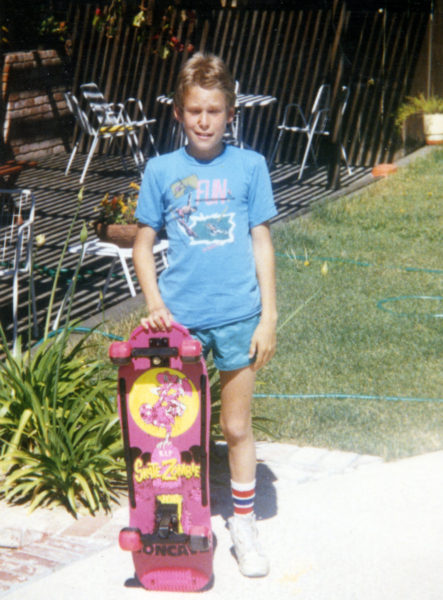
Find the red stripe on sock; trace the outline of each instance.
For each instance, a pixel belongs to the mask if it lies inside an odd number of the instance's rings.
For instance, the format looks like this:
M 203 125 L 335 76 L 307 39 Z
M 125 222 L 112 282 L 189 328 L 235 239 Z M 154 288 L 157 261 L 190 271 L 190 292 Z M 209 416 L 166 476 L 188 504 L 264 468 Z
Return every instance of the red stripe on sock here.
M 233 489 L 232 490 L 232 495 L 235 497 L 245 499 L 249 498 L 253 498 L 255 495 L 255 489 L 250 490 L 246 491 L 240 491 Z
M 242 508 L 234 505 L 234 514 L 243 515 L 245 515 L 253 513 L 253 506 L 246 508 Z

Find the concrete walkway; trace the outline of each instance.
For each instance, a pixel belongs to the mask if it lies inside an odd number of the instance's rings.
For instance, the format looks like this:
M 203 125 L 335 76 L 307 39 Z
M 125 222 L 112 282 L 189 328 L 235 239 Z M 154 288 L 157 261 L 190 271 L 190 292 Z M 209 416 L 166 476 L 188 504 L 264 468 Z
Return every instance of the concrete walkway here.
M 231 544 L 224 522 L 230 511 L 228 473 L 222 452 L 212 476 L 213 529 L 216 539 L 213 587 L 198 597 L 212 599 L 267 600 L 273 597 L 279 600 L 440 600 L 443 592 L 443 451 L 385 464 L 380 458 L 283 444 L 258 443 L 258 499 L 256 507 L 261 538 L 271 560 L 271 574 L 265 579 L 250 580 L 241 576 L 230 550 Z M 149 592 L 135 586 L 131 555 L 119 549 L 117 539 L 119 530 L 128 523 L 127 506 L 119 507 L 111 516 L 83 517 L 75 521 L 63 511 L 42 510 L 27 516 L 23 509 L 0 506 L 0 544 L 17 547 L 0 549 L 0 596 L 12 600 L 76 600 L 80 599 L 113 600 L 156 598 L 167 600 L 179 598 L 181 594 L 162 592 Z

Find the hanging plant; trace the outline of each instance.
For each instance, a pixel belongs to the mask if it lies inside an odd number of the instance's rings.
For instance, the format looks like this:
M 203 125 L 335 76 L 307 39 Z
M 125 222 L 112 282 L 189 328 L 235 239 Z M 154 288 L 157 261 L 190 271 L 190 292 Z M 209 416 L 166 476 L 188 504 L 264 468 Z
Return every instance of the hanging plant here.
M 180 0 L 168 3 L 161 2 L 154 0 L 143 0 L 135 5 L 139 9 L 135 13 L 127 6 L 131 4 L 135 7 L 134 3 L 130 3 L 119 0 L 113 0 L 102 8 L 97 8 L 93 20 L 93 27 L 98 31 L 105 31 L 106 37 L 112 38 L 117 34 L 119 21 L 123 19 L 137 29 L 137 38 L 139 42 L 145 41 L 151 36 L 156 43 L 153 53 L 165 59 L 175 52 L 182 52 L 186 49 L 188 53 L 193 53 L 194 45 L 181 39 L 179 32 L 181 24 L 187 22 L 191 24 L 195 22 L 196 16 L 196 11 L 191 9 L 184 9 L 180 10 L 178 19 L 175 18 L 175 12 L 181 4 Z

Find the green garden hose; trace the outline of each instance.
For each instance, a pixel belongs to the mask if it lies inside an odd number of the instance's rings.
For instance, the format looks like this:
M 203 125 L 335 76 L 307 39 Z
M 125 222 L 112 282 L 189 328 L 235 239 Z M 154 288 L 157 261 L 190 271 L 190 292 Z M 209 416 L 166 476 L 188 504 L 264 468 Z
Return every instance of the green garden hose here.
M 359 394 L 331 393 L 301 394 L 254 394 L 254 398 L 296 399 L 345 399 L 368 400 L 403 402 L 443 402 L 443 399 L 442 399 L 407 397 L 395 396 L 383 396 Z
M 386 307 L 389 303 L 398 302 L 404 300 L 422 300 L 426 301 L 433 300 L 439 302 L 443 302 L 443 296 L 430 296 L 408 295 L 402 295 L 404 296 L 393 297 L 380 300 L 377 303 L 377 308 L 384 311 L 397 316 L 404 316 L 408 317 L 413 316 L 424 316 L 434 318 L 443 318 L 443 313 L 431 313 L 409 312 L 402 312 L 391 309 Z
M 380 265 L 365 261 L 360 261 L 353 259 L 347 259 L 339 257 L 321 257 L 309 256 L 309 260 L 312 260 L 326 262 L 338 262 L 364 267 L 377 267 L 392 270 L 402 270 L 408 272 L 418 272 L 436 274 L 443 274 L 443 269 L 434 269 L 418 267 L 410 267 L 386 265 Z M 307 257 L 304 255 L 299 255 L 276 252 L 275 255 L 279 257 L 304 261 Z
M 401 312 L 384 306 L 392 302 L 398 302 L 404 300 L 420 300 L 427 301 L 432 300 L 442 302 L 443 296 L 404 295 L 402 296 L 392 297 L 379 300 L 376 305 L 378 309 L 382 310 L 391 314 L 402 317 L 423 316 L 433 318 L 443 318 L 443 313 L 407 312 Z M 435 274 L 443 274 L 443 269 L 433 269 L 417 267 L 403 267 L 379 265 L 364 261 L 359 261 L 352 259 L 348 259 L 333 257 L 309 257 L 309 259 L 324 262 L 340 262 L 362 267 L 381 267 L 385 269 L 402 270 L 407 272 L 411 272 Z M 307 260 L 305 255 L 288 254 L 276 252 L 276 256 L 296 260 Z
M 92 331 L 95 333 L 116 341 L 124 341 L 124 338 L 111 333 L 105 332 L 99 330 L 95 330 L 91 328 L 79 326 L 74 327 L 68 329 L 70 333 L 91 333 Z M 54 337 L 64 331 L 63 327 L 53 331 L 48 334 L 47 339 Z M 33 348 L 37 347 L 44 342 L 44 337 L 34 344 Z
M 261 399 L 267 399 L 271 398 L 293 400 L 302 399 L 344 399 L 407 402 L 435 402 L 442 403 L 443 399 L 394 396 L 385 396 L 347 393 L 326 393 L 304 394 L 290 394 L 271 393 L 261 394 L 254 394 L 254 398 Z M 409 316 L 416 313 L 401 313 L 385 308 L 385 304 L 406 299 L 432 300 L 443 301 L 443 296 L 416 296 L 402 296 L 389 298 L 378 301 L 377 306 L 380 309 L 398 316 Z M 366 267 L 377 266 L 371 263 L 358 261 L 350 259 L 346 259 L 327 257 L 313 257 L 313 260 L 336 262 L 343 262 Z M 406 271 L 434 273 L 443 274 L 443 270 L 408 267 L 383 267 L 386 268 L 400 268 Z M 123 338 L 114 334 L 95 330 L 96 333 L 113 340 L 122 341 Z M 86 327 L 74 327 L 70 331 L 74 333 L 90 333 L 92 330 Z M 300 260 L 304 260 L 305 256 L 290 255 L 279 253 L 275 254 L 281 257 Z M 48 337 L 53 337 L 63 330 L 59 329 L 50 333 Z M 443 314 L 437 313 L 429 315 L 436 318 L 442 318 Z M 40 340 L 35 346 L 39 345 L 44 340 Z

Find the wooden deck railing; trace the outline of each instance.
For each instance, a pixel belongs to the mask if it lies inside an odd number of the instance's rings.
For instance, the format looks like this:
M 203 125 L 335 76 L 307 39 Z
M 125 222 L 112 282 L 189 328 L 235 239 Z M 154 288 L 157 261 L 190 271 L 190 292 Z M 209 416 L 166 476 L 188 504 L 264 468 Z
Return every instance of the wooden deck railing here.
M 335 0 L 329 3 L 299 4 L 291 10 L 226 8 L 214 9 L 202 8 L 202 2 L 194 20 L 180 21 L 180 10 L 173 14 L 171 22 L 183 44 L 183 52 L 172 51 L 166 60 L 161 52 L 164 39 L 151 33 L 141 40 L 137 29 L 120 20 L 112 39 L 92 26 L 95 6 L 74 2 L 70 2 L 67 17 L 72 29 L 71 81 L 73 91 L 77 93 L 81 83 L 95 81 L 110 101 L 119 101 L 131 95 L 140 98 L 147 114 L 157 119 L 156 134 L 161 151 L 167 148 L 171 116 L 170 108 L 158 104 L 155 97 L 173 91 L 179 68 L 188 56 L 190 44 L 196 49 L 214 52 L 223 57 L 240 83 L 241 91 L 277 96 L 278 103 L 264 109 L 247 110 L 244 131 L 246 142 L 269 157 L 276 135 L 276 126 L 287 103 L 296 102 L 309 109 L 319 84 L 329 82 L 337 95 L 342 85 L 350 86 L 351 94 L 347 110 L 342 119 L 337 111 L 333 111 L 332 138 L 324 144 L 324 158 L 329 164 L 329 184 L 337 183 L 340 137 L 344 144 L 353 165 L 367 166 L 392 159 L 400 140 L 394 129 L 395 110 L 409 90 L 428 24 L 429 14 L 426 10 L 412 12 L 411 7 L 419 5 L 408 3 L 408 10 L 396 2 L 397 10 L 364 10 L 357 1 L 350 3 L 351 10 L 345 0 Z M 278 160 L 295 162 L 299 159 L 300 142 L 291 142 L 287 142 L 280 148 Z

